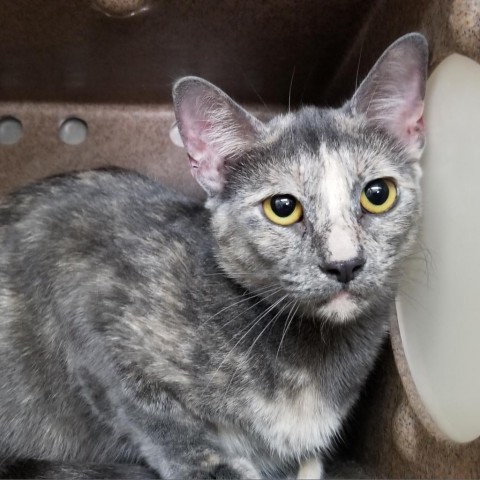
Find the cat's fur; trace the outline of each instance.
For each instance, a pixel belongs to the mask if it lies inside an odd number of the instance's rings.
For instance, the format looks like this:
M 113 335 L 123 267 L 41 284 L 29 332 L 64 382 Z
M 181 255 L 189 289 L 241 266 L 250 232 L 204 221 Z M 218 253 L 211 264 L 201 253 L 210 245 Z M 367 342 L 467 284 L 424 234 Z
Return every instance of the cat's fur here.
M 173 90 L 178 125 L 196 177 L 209 195 L 206 207 L 166 189 L 139 174 L 125 171 L 93 171 L 51 178 L 10 195 L 0 206 L 0 456 L 5 476 L 145 477 L 157 474 L 165 478 L 253 478 L 262 475 L 293 475 L 305 460 L 304 475 L 320 475 L 321 465 L 314 460 L 328 451 L 371 368 L 385 334 L 396 286 L 398 266 L 414 243 L 420 210 L 418 160 L 423 144 L 422 111 L 428 49 L 422 36 L 415 34 L 399 39 L 383 56 L 349 102 L 339 111 L 308 107 L 261 124 L 210 83 L 191 77 L 178 81 Z M 358 200 L 366 182 L 381 177 L 394 178 L 399 194 L 396 206 L 385 215 L 364 214 Z M 287 228 L 272 224 L 262 212 L 261 200 L 278 193 L 291 193 L 303 203 L 304 220 Z M 349 260 L 355 254 L 367 261 L 351 283 L 342 284 L 321 269 L 325 262 Z M 142 463 L 148 467 L 113 465 Z

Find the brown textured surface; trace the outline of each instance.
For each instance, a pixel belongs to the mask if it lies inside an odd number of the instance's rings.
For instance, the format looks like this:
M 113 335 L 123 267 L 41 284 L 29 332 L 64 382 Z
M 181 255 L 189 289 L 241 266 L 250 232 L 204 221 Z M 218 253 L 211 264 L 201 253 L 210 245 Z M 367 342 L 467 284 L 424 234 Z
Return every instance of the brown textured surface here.
M 410 408 L 409 413 L 412 414 L 415 412 L 415 416 L 432 438 L 441 442 L 448 442 L 448 438 L 437 426 L 426 409 L 414 384 L 403 347 L 398 320 L 395 316 L 391 322 L 391 345 L 396 368 L 400 377 L 403 390 L 404 404 L 408 404 Z M 396 432 L 402 432 L 396 428 Z M 406 435 L 408 438 L 412 435 Z
M 468 478 L 480 478 L 480 439 L 468 444 L 457 444 L 440 438 L 436 431 L 434 435 L 419 419 L 406 393 L 395 362 L 392 350 L 389 346 L 382 356 L 369 388 L 361 409 L 362 415 L 358 426 L 359 432 L 355 444 L 354 459 L 367 470 L 374 472 L 376 477 L 385 478 L 447 478 L 451 479 Z M 401 370 L 403 376 L 407 373 Z
M 108 17 L 92 6 L 92 0 L 0 0 L 0 90 L 3 100 L 68 101 L 120 103 L 167 102 L 173 80 L 185 74 L 200 75 L 221 86 L 242 102 L 259 102 L 259 95 L 267 103 L 287 103 L 291 77 L 294 71 L 292 101 L 315 101 L 321 99 L 324 86 L 347 48 L 351 37 L 361 26 L 363 20 L 376 1 L 352 0 L 346 1 L 330 0 L 271 0 L 267 1 L 245 0 L 210 0 L 194 1 L 150 0 L 147 12 L 126 18 Z M 136 0 L 96 0 L 109 8 Z
M 479 60 L 480 5 L 478 0 L 310 0 L 228 1 L 98 0 L 2 0 L 0 7 L 0 91 L 2 100 L 66 101 L 104 103 L 156 103 L 168 101 L 171 85 L 175 78 L 185 74 L 200 75 L 223 87 L 239 100 L 247 102 L 287 103 L 292 77 L 291 104 L 303 102 L 338 103 L 351 93 L 358 78 L 362 78 L 388 44 L 403 33 L 416 30 L 425 33 L 431 45 L 433 66 L 454 50 Z
M 448 55 L 455 52 L 463 54 L 480 62 L 480 2 L 475 0 L 384 0 L 376 3 L 367 16 L 361 29 L 351 39 L 350 46 L 327 85 L 326 98 L 337 98 L 349 95 L 354 88 L 355 83 L 347 81 L 350 79 L 363 78 L 387 45 L 400 36 L 411 31 L 419 31 L 428 38 L 430 49 L 430 65 L 432 69 Z
M 463 54 L 480 62 L 480 2 L 477 0 L 453 0 L 451 10 L 449 13 L 449 26 L 452 32 L 452 38 L 454 47 L 457 52 Z
M 388 44 L 402 34 L 413 30 L 423 32 L 430 42 L 432 68 L 450 53 L 458 52 L 480 61 L 480 0 L 271 0 L 260 2 L 253 0 L 175 0 L 0 0 L 0 116 L 11 115 L 18 117 L 24 125 L 24 136 L 17 145 L 0 146 L 0 194 L 43 176 L 72 170 L 111 165 L 133 168 L 153 176 L 167 184 L 196 196 L 203 195 L 189 175 L 184 152 L 171 144 L 168 133 L 173 117 L 169 103 L 171 85 L 177 77 L 187 74 L 200 75 L 219 85 L 241 102 L 288 105 L 290 85 L 292 105 L 307 102 L 338 104 L 349 95 Z M 480 478 L 480 439 L 467 445 L 456 445 L 444 439 L 424 410 L 411 380 L 395 322 L 392 331 L 396 363 L 391 349 L 387 349 L 369 386 L 360 414 L 354 458 L 368 471 L 385 478 Z M 58 127 L 64 119 L 73 115 L 83 118 L 89 125 L 88 139 L 79 146 L 67 146 L 58 139 Z
M 123 18 L 140 14 L 148 11 L 152 5 L 152 0 L 91 0 L 91 5 L 100 12 L 108 16 Z

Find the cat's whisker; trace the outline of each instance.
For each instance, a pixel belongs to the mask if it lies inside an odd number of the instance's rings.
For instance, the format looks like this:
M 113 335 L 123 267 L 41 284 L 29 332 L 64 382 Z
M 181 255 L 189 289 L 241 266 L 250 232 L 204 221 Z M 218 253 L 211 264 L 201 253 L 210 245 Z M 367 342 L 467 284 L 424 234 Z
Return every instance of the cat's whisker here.
M 294 66 L 292 72 L 292 74 L 290 82 L 288 98 L 288 113 L 292 112 L 291 111 L 291 95 L 293 83 L 294 76 L 295 74 L 296 66 Z
M 259 289 L 254 295 L 248 293 L 243 295 L 240 300 L 229 305 L 223 308 L 215 314 L 202 322 L 203 325 L 207 323 L 225 311 L 238 305 L 246 302 L 255 298 L 269 294 L 274 294 L 281 289 L 281 287 L 275 286 L 270 285 L 264 289 Z M 272 295 L 268 295 L 262 298 L 268 298 Z M 232 318 L 230 321 L 223 325 L 226 325 L 231 322 Z M 248 311 L 248 309 L 244 311 Z
M 270 284 L 264 287 L 263 287 L 252 289 L 245 290 L 250 294 L 252 294 L 252 297 L 258 296 L 259 295 L 265 293 L 265 290 L 269 290 L 271 288 L 279 288 L 279 289 L 283 288 L 282 285 L 281 285 L 277 283 L 273 283 L 275 284 Z
M 410 260 L 423 261 L 427 267 L 435 267 L 435 260 L 434 256 L 429 248 L 425 246 L 419 250 L 413 252 L 405 257 L 406 259 Z
M 286 294 L 269 306 L 263 313 L 256 317 L 257 318 L 253 321 L 257 323 L 262 319 L 269 313 L 280 303 L 288 296 Z M 242 329 L 242 330 L 233 336 L 233 338 L 235 338 L 242 333 L 245 329 Z M 247 330 L 247 334 L 249 333 L 251 329 Z M 245 336 L 244 334 L 240 340 L 242 340 Z
M 262 295 L 262 298 L 258 301 L 245 310 L 242 311 L 238 314 L 223 324 L 222 325 L 218 330 L 218 331 L 222 331 L 225 327 L 235 320 L 240 317 L 246 312 L 247 312 L 259 304 L 275 295 L 282 290 L 282 287 L 278 287 L 278 289 L 268 292 L 269 294 L 265 296 Z M 243 331 L 241 331 L 235 335 L 234 338 L 240 333 Z
M 250 354 L 255 344 L 266 329 L 270 326 L 272 322 L 278 319 L 283 312 L 285 310 L 290 306 L 293 301 L 291 301 L 282 307 L 275 315 L 272 319 L 262 331 L 261 331 L 259 335 L 252 344 L 250 348 L 249 348 L 247 352 L 247 356 Z M 285 295 L 275 304 L 279 304 L 287 298 L 287 295 Z
M 402 271 L 399 275 L 400 279 L 404 282 L 409 282 L 410 284 L 422 286 L 427 286 L 430 284 L 429 283 L 428 279 L 424 280 L 421 278 L 414 277 L 409 275 L 406 272 L 402 273 Z
M 414 284 L 425 286 L 429 286 L 431 283 L 431 273 L 436 271 L 436 269 L 422 257 L 417 259 L 420 263 L 421 261 L 425 271 L 417 275 L 413 272 L 408 270 L 408 268 L 400 268 L 398 272 L 399 277 L 403 281 L 408 281 Z
M 212 381 L 218 373 L 220 369 L 228 358 L 233 352 L 235 349 L 245 338 L 255 327 L 264 317 L 282 301 L 287 297 L 285 295 L 268 307 L 262 314 L 258 316 L 243 329 L 232 338 L 236 338 L 240 333 L 243 333 L 241 337 L 230 350 L 225 356 L 213 374 L 208 383 L 206 389 L 208 388 Z M 248 330 L 244 333 L 243 332 L 248 328 Z
M 293 320 L 294 319 L 300 305 L 300 302 L 297 300 L 295 300 L 285 321 L 284 329 L 283 330 L 281 339 L 279 343 L 279 347 L 278 347 L 274 363 L 274 370 L 276 373 L 276 367 L 278 358 L 282 344 L 284 340 L 286 334 Z M 291 320 L 290 318 L 291 315 Z
M 283 312 L 292 302 L 288 303 L 279 310 L 267 324 L 252 343 L 252 344 L 249 348 L 246 353 L 246 359 L 242 362 L 238 364 L 230 379 L 229 383 L 225 391 L 224 398 L 227 394 L 233 380 L 239 368 L 247 362 L 252 351 L 255 345 L 260 338 L 270 325 L 274 326 L 273 325 Z M 285 294 L 275 305 L 280 303 L 288 297 Z M 273 309 L 269 308 L 260 318 L 264 317 L 268 313 Z
M 357 65 L 355 83 L 355 90 L 357 90 L 358 86 L 358 81 L 360 66 L 362 55 L 365 39 L 366 38 L 364 38 L 361 45 L 359 55 L 359 59 Z
M 272 114 L 272 112 L 270 106 L 272 104 L 267 104 L 256 88 L 255 89 L 254 85 L 248 76 L 245 72 L 240 63 L 236 62 L 242 75 L 254 93 L 260 101 L 265 108 L 268 113 L 268 114 Z M 224 39 L 221 40 L 224 41 Z
M 428 307 L 424 304 L 422 303 L 420 299 L 416 298 L 402 289 L 400 288 L 399 287 L 398 292 L 399 294 L 412 305 L 419 308 L 426 313 L 429 313 Z
M 321 338 L 324 345 L 327 345 L 328 343 L 328 337 L 326 334 L 326 323 L 325 321 L 321 321 L 319 322 L 320 334 L 320 338 Z
M 202 276 L 220 276 L 223 278 L 226 276 L 228 276 L 227 273 L 222 271 L 223 272 L 207 273 L 202 274 Z M 252 276 L 252 273 L 246 272 L 229 272 L 230 275 L 243 276 Z

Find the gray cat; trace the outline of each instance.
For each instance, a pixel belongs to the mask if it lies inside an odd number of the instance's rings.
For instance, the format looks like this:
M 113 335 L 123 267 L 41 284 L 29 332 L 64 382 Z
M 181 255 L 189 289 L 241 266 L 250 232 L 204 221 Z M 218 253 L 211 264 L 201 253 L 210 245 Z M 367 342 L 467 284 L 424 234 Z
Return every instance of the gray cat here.
M 129 171 L 93 171 L 49 178 L 12 194 L 0 204 L 0 457 L 4 476 L 99 478 L 247 478 L 293 476 L 321 477 L 322 455 L 330 449 L 373 364 L 387 330 L 401 262 L 414 244 L 420 212 L 419 165 L 424 139 L 422 116 L 428 51 L 424 37 L 413 33 L 398 40 L 385 52 L 349 102 L 337 110 L 306 107 L 262 124 L 210 83 L 195 77 L 181 78 L 172 89 L 177 122 L 196 179 L 209 195 L 205 206 L 163 188 L 154 181 Z

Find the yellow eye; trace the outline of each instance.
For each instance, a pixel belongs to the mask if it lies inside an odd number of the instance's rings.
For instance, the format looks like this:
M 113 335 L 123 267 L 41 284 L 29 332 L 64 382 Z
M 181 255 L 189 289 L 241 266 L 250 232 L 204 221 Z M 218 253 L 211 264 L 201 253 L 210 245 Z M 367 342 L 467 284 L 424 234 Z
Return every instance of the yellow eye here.
M 386 212 L 391 209 L 394 204 L 397 197 L 397 190 L 393 181 L 389 179 L 377 179 L 368 183 L 361 194 L 360 203 L 364 210 L 373 214 L 378 214 Z
M 291 195 L 285 194 L 281 194 L 266 198 L 263 202 L 263 207 L 265 214 L 269 220 L 278 225 L 287 226 L 294 224 L 302 219 L 303 210 L 301 205 L 296 198 Z

